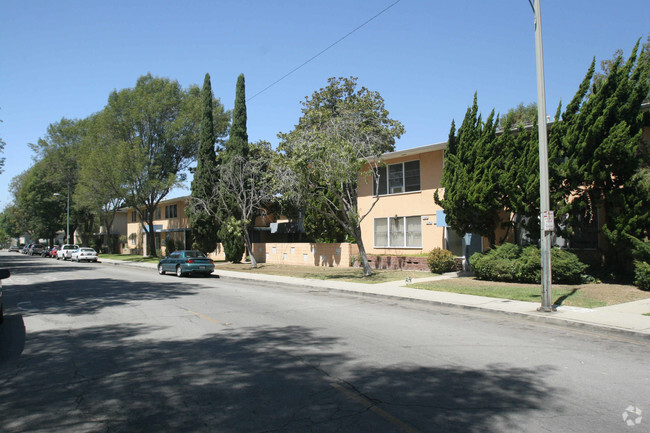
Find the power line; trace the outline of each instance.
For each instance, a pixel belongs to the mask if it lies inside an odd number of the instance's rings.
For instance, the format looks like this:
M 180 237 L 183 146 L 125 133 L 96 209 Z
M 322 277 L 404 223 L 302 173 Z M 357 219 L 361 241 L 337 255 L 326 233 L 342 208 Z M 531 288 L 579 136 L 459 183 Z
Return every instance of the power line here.
M 249 98 L 248 97 L 247 102 L 264 92 L 287 77 L 303 67 L 351 35 L 378 17 L 388 10 L 401 1 L 402 0 L 397 0 L 357 27 L 330 45 L 321 51 L 287 73 L 280 78 L 269 85 Z

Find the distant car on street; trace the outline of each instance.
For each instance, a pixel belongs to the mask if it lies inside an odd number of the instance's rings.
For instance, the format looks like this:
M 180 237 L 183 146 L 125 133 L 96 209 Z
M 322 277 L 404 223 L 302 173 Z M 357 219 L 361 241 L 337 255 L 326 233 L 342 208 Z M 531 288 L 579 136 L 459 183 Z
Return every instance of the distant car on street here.
M 40 255 L 43 251 L 45 247 L 41 244 L 36 243 L 31 245 L 28 251 L 28 254 L 33 256 L 34 255 Z
M 214 272 L 214 262 L 206 256 L 203 252 L 195 250 L 181 250 L 173 252 L 167 257 L 160 260 L 158 264 L 158 272 L 162 275 L 168 272 L 173 272 L 179 277 L 191 274 L 199 274 L 207 277 Z
M 62 245 L 61 249 L 57 251 L 57 260 L 63 259 L 64 260 L 70 259 L 71 257 L 72 252 L 78 248 L 80 247 L 78 245 L 70 244 L 65 244 L 63 245 Z
M 87 247 L 78 247 L 77 249 L 71 252 L 71 258 L 70 256 L 71 261 L 78 261 L 76 262 L 85 261 L 92 261 L 97 262 L 98 258 L 98 254 L 93 248 Z
M 8 248 L 8 252 L 20 252 L 21 248 L 20 247 L 16 245 L 13 245 Z
M 44 249 L 41 255 L 43 257 L 56 257 L 56 254 L 59 248 L 58 246 L 53 246 L 55 247 Z
M 2 323 L 4 319 L 4 315 L 2 299 L 2 285 L 0 281 L 0 323 Z M 0 269 L 0 280 L 3 279 L 8 278 L 10 275 L 10 271 L 7 269 Z

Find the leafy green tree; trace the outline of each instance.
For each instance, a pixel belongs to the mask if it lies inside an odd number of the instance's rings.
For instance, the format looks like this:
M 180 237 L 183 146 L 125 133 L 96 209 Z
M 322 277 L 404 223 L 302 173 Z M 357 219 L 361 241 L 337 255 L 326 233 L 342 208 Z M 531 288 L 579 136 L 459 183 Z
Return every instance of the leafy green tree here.
M 79 178 L 80 156 L 84 147 L 84 139 L 88 125 L 87 119 L 75 120 L 63 118 L 60 121 L 50 124 L 47 129 L 45 136 L 39 139 L 36 144 L 29 144 L 35 154 L 35 161 L 41 162 L 39 172 L 43 182 L 48 184 L 51 191 L 65 197 L 70 190 L 70 233 L 66 233 L 66 238 L 73 242 L 72 234 L 76 232 L 78 226 L 87 220 L 87 208 L 82 204 L 77 205 L 74 199 L 74 192 Z M 56 220 L 60 223 L 59 229 L 67 228 L 67 206 L 64 206 L 60 216 Z
M 234 217 L 230 217 L 221 223 L 218 233 L 222 243 L 226 260 L 235 263 L 240 263 L 245 251 L 245 243 L 243 236 L 245 229 L 242 225 L 240 220 Z
M 66 214 L 66 201 L 58 199 L 54 194 L 57 190 L 53 188 L 53 184 L 42 180 L 47 177 L 48 158 L 38 162 L 27 171 L 21 181 L 15 200 L 20 208 L 22 216 L 27 216 L 26 224 L 28 224 L 30 234 L 37 238 L 49 239 L 51 242 L 55 237 L 57 232 L 61 227 L 61 216 Z
M 112 155 L 112 149 L 105 111 L 101 111 L 89 117 L 83 147 L 79 153 L 79 178 L 73 196 L 73 201 L 96 215 L 107 234 L 105 240 L 110 252 L 115 252 L 115 242 L 111 242 L 110 238 L 117 211 L 123 206 L 126 191 L 123 185 L 124 172 L 121 167 L 111 161 Z
M 275 179 L 281 177 L 283 168 L 273 163 L 276 155 L 268 141 L 250 144 L 248 156 L 232 155 L 220 166 L 220 186 L 217 190 L 222 210 L 237 210 L 228 218 L 230 231 L 236 227 L 240 228 L 253 268 L 257 268 L 257 259 L 253 249 L 250 231 L 256 216 L 260 215 L 263 208 L 275 199 L 277 194 Z M 222 238 L 226 255 L 231 257 L 242 256 L 233 240 Z
M 306 208 L 314 210 L 335 221 L 358 245 L 362 261 L 364 276 L 372 275 L 361 234 L 360 224 L 372 209 L 374 204 L 361 216 L 357 203 L 359 181 L 377 180 L 381 154 L 394 150 L 395 139 L 405 133 L 402 123 L 390 118 L 380 94 L 362 87 L 357 89 L 357 78 L 329 78 L 327 87 L 321 89 L 303 101 L 302 116 L 293 131 L 279 135 L 281 139 L 280 149 L 284 156 L 283 164 L 291 170 L 285 178 L 285 194 L 293 196 Z
M 26 228 L 24 224 L 24 219 L 19 209 L 13 204 L 11 204 L 4 209 L 0 215 L 0 228 L 12 238 L 17 239 L 24 233 L 26 232 Z
M 502 185 L 504 169 L 504 160 L 501 151 L 496 148 L 497 140 L 494 109 L 484 123 L 478 111 L 477 97 L 475 93 L 473 105 L 468 108 L 463 122 L 457 132 L 453 121 L 444 157 L 445 161 L 441 183 L 444 190 L 444 198 L 435 193 L 434 199 L 445 211 L 447 224 L 458 233 L 477 233 L 488 238 L 491 245 L 496 244 L 495 230 L 501 223 L 500 213 L 504 208 L 504 189 Z
M 509 128 L 515 127 L 533 125 L 531 124 L 537 123 L 538 111 L 537 103 L 533 102 L 526 105 L 522 103 L 513 108 L 509 109 L 505 115 L 501 116 L 500 121 L 500 125 L 505 131 L 506 126 L 506 122 L 510 122 Z
M 219 227 L 216 219 L 217 209 L 215 202 L 208 203 L 208 199 L 212 196 L 214 185 L 218 183 L 218 170 L 215 146 L 217 139 L 217 134 L 225 133 L 225 127 L 216 132 L 214 114 L 216 108 L 211 86 L 210 75 L 206 73 L 201 93 L 202 107 L 202 114 L 200 126 L 200 139 L 197 160 L 197 165 L 191 186 L 191 195 L 190 206 L 188 206 L 189 224 L 193 232 L 194 244 L 193 248 L 206 252 L 214 251 L 218 240 L 218 231 Z M 213 208 L 206 210 L 201 209 L 204 204 Z
M 131 207 L 138 213 L 143 229 L 152 235 L 155 210 L 162 199 L 169 193 L 172 188 L 182 183 L 186 176 L 184 172 L 196 156 L 199 139 L 199 125 L 201 117 L 201 104 L 200 91 L 197 86 L 192 86 L 187 90 L 183 90 L 178 82 L 148 74 L 139 78 L 135 87 L 112 92 L 104 110 L 107 117 L 108 129 L 111 133 L 109 144 L 113 163 L 122 168 L 124 175 L 122 186 L 126 191 L 125 204 Z M 149 254 L 156 256 L 155 237 L 150 235 L 147 240 Z
M 306 235 L 316 242 L 329 243 L 336 243 L 345 242 L 348 236 L 336 219 L 327 216 L 327 212 L 322 202 L 315 202 L 306 208 L 304 218 L 303 224 Z M 335 194 L 325 194 L 329 196 L 328 200 L 334 202 L 336 198 Z M 340 215 L 339 219 L 344 216 Z

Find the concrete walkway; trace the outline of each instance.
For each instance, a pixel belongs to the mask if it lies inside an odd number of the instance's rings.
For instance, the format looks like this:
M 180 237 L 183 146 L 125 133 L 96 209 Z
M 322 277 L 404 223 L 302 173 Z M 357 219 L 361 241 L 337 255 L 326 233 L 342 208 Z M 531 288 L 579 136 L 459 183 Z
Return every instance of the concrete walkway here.
M 506 314 L 524 316 L 532 320 L 590 328 L 599 331 L 607 331 L 625 334 L 650 340 L 650 316 L 643 316 L 650 312 L 650 299 L 591 309 L 567 306 L 559 306 L 555 312 L 547 313 L 536 311 L 540 304 L 536 303 L 426 290 L 412 288 L 404 281 L 400 281 L 377 284 L 370 284 L 300 278 L 220 270 L 217 264 L 214 275 L 228 279 L 251 280 L 280 285 L 295 285 L 323 290 L 344 292 L 367 296 L 376 296 L 464 308 L 484 310 Z M 99 258 L 105 264 L 146 268 L 155 272 L 156 264 L 119 261 Z M 449 273 L 441 276 L 413 279 L 411 283 L 452 278 L 458 277 L 457 273 Z

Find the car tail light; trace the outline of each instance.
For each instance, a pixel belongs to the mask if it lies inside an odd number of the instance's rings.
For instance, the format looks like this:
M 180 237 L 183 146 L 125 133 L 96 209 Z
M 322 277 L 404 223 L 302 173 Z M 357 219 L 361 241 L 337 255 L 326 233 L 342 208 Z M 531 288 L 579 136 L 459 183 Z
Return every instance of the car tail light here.
M 186 263 L 194 263 L 194 259 L 188 259 L 187 258 Z

